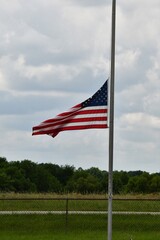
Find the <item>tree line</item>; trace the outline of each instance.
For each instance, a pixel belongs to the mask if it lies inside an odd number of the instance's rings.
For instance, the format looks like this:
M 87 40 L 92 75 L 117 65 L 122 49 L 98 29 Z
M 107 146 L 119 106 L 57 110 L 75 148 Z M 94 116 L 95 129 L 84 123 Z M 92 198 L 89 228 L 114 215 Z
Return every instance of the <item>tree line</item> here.
M 107 193 L 108 179 L 108 172 L 104 170 L 99 170 L 98 168 L 94 167 L 85 170 L 81 168 L 76 169 L 74 166 L 64 165 L 66 166 L 60 166 L 56 164 L 48 163 L 35 163 L 30 160 L 16 161 L 9 161 L 4 157 L 0 157 L 0 192 L 17 192 L 21 193 L 28 192 L 32 193 L 33 192 L 43 193 L 43 192 L 66 193 L 79 193 L 84 194 L 95 193 L 99 194 L 102 193 Z M 141 171 L 113 171 L 113 190 L 114 194 L 139 193 L 155 193 L 160 192 L 160 172 L 151 174 L 147 172 Z

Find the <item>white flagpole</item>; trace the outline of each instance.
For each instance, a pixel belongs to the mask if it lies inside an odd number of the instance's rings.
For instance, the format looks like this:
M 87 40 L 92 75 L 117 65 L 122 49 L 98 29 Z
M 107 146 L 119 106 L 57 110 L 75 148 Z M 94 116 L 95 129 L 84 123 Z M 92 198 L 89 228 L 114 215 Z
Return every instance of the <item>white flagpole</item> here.
M 116 0 L 112 0 L 112 24 L 111 43 L 111 64 L 110 83 L 110 104 L 109 123 L 109 161 L 108 180 L 108 240 L 112 240 L 112 208 L 113 188 L 113 155 L 114 135 L 114 89 L 115 61 L 115 37 L 116 17 Z

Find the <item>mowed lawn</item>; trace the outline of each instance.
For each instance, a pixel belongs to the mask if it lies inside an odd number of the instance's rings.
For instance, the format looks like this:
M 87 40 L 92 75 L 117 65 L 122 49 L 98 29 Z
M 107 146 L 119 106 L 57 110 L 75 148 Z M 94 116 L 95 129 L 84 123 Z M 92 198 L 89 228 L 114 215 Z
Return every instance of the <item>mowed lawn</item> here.
M 47 215 L 0 215 L 0 239 L 3 240 L 66 240 L 74 239 L 79 240 L 88 239 L 97 240 L 107 240 L 107 215 L 69 215 L 66 223 L 65 215 L 53 215 L 49 214 Z M 131 215 L 113 215 L 113 240 L 160 240 L 160 216 L 144 215 L 137 215 L 139 216 Z
M 66 214 L 60 215 L 49 214 L 45 215 L 38 215 L 34 214 L 26 215 L 27 214 L 20 215 L 0 215 L 0 240 L 75 240 L 107 240 L 107 214 L 97 214 L 91 215 L 87 214 L 83 215 L 79 214 L 75 215 L 70 215 L 66 218 Z M 1 196 L 0 205 L 0 211 L 55 211 L 59 210 L 62 211 L 66 211 L 66 205 L 69 211 L 107 211 L 107 202 L 105 199 L 97 200 L 88 199 L 82 200 L 84 199 L 77 200 L 73 198 L 67 201 L 64 199 L 50 200 L 36 199 L 26 199 L 26 195 L 23 197 L 18 195 L 18 200 L 12 196 L 4 195 L 6 196 Z M 160 240 L 160 215 L 152 215 L 149 214 L 145 215 L 113 215 L 113 240 Z M 113 211 L 146 212 L 160 212 L 160 202 L 159 196 L 152 201 L 147 198 L 144 202 L 142 199 L 130 200 L 125 201 L 121 199 L 113 200 Z M 29 198 L 35 197 L 32 194 Z M 40 197 L 49 197 L 45 195 Z

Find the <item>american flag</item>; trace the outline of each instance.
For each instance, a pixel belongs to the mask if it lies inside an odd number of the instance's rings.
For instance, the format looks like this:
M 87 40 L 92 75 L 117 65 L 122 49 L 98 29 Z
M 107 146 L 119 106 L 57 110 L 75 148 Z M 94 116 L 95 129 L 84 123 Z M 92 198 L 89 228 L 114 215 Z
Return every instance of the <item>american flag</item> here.
M 94 95 L 83 102 L 72 107 L 72 108 L 65 112 L 59 114 L 54 118 L 43 121 L 42 123 L 37 126 L 33 127 L 33 130 L 32 135 L 37 135 L 46 134 L 55 137 L 58 133 L 62 131 L 73 130 L 92 129 L 93 128 L 107 128 L 108 104 L 108 79 L 103 85 Z

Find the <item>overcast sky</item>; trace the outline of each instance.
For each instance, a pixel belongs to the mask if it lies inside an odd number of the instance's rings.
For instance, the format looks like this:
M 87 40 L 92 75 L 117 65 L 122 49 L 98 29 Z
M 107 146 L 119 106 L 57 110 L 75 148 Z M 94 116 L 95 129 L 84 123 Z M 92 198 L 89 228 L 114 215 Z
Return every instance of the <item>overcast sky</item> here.
M 6 157 L 8 161 L 28 159 L 38 163 L 43 162 L 49 162 L 61 165 L 72 165 L 84 168 L 97 167 L 104 170 L 108 170 L 108 129 L 100 129 L 62 132 L 54 139 L 46 135 L 32 136 L 32 127 L 47 119 L 56 115 L 85 100 L 98 90 L 109 76 L 110 72 L 111 6 L 112 0 L 11 0 L 0 0 L 0 130 L 1 134 L 0 141 L 0 156 Z M 116 52 L 115 89 L 115 125 L 114 148 L 114 170 L 139 170 L 151 172 L 160 172 L 160 35 L 160 0 L 117 0 Z

